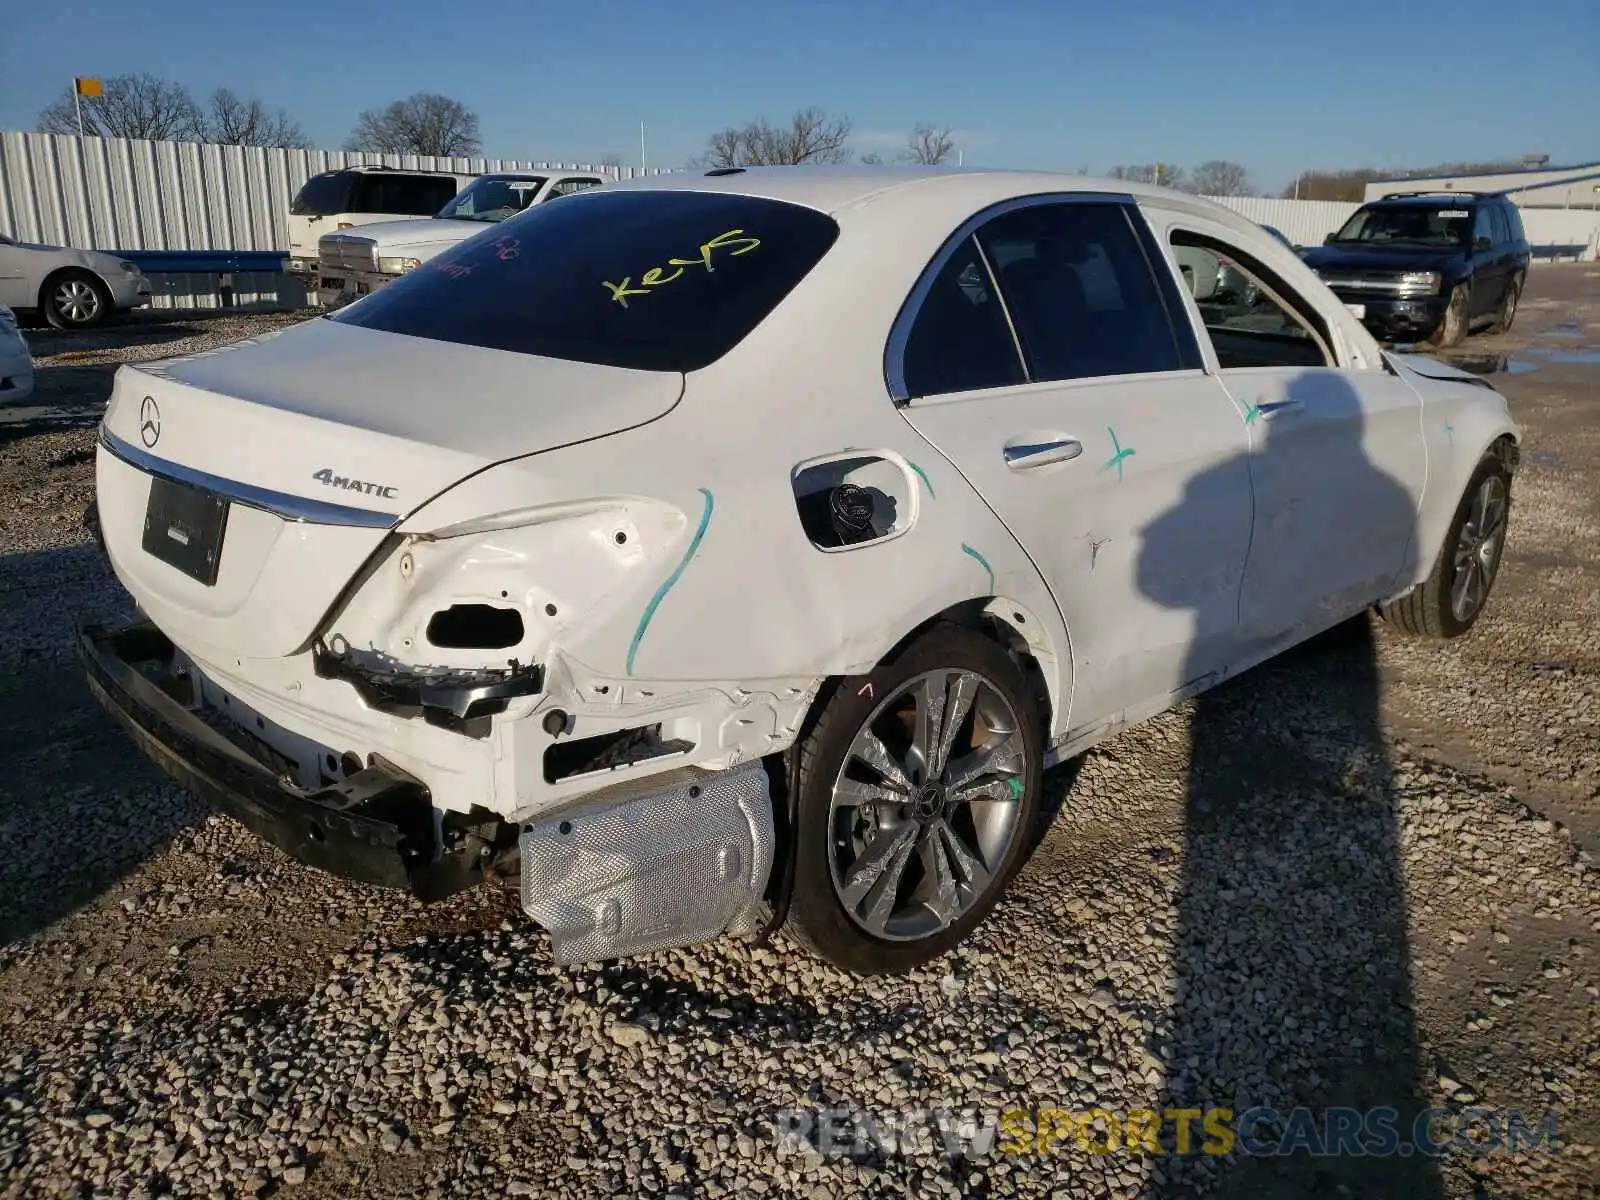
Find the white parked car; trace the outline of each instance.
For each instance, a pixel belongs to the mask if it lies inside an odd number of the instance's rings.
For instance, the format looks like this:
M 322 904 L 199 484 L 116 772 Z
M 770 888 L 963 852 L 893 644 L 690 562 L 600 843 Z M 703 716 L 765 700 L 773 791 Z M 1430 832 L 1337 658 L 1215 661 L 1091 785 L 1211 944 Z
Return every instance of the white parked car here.
M 116 313 L 150 304 L 151 285 L 137 265 L 106 252 L 21 242 L 0 234 L 0 304 L 18 311 L 40 311 L 54 327 L 70 329 L 96 327 Z
M 314 289 L 317 283 L 319 238 L 326 233 L 411 217 L 424 217 L 437 211 L 475 178 L 467 174 L 374 166 L 356 166 L 322 172 L 307 179 L 293 198 L 288 217 L 289 248 L 285 271 Z
M 0 405 L 20 403 L 30 398 L 34 390 L 34 374 L 30 350 L 18 327 L 14 313 L 9 307 L 0 304 Z
M 1047 174 L 775 167 L 632 181 L 527 210 L 336 313 L 232 348 L 119 370 L 99 439 L 97 502 L 108 559 L 144 614 L 130 626 L 85 629 L 78 643 L 94 692 L 155 760 L 304 863 L 433 897 L 512 870 L 561 962 L 613 957 L 776 925 L 851 971 L 897 970 L 927 961 L 963 939 L 998 899 L 1026 853 L 1046 767 L 1374 605 L 1402 630 L 1450 638 L 1478 621 L 1502 556 L 1519 435 L 1503 397 L 1480 380 L 1426 359 L 1387 355 L 1293 253 L 1236 213 L 1170 190 Z M 1205 322 L 1178 274 L 1174 246 L 1224 253 L 1266 296 L 1243 317 Z
M 480 175 L 432 217 L 379 223 L 362 227 L 358 233 L 328 233 L 318 243 L 320 303 L 331 307 L 369 293 L 416 268 L 448 248 L 482 231 L 484 224 L 502 222 L 533 205 L 598 186 L 606 181 L 599 176 L 505 173 Z

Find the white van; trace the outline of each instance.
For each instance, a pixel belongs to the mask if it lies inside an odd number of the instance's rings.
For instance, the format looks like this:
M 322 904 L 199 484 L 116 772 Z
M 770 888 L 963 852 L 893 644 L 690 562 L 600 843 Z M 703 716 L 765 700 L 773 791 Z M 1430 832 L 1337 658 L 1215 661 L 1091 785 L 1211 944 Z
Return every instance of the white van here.
M 396 218 L 427 216 L 437 212 L 476 177 L 471 174 L 366 166 L 357 166 L 323 172 L 309 178 L 296 195 L 290 207 L 288 272 L 315 288 L 318 269 L 318 240 L 324 233 Z

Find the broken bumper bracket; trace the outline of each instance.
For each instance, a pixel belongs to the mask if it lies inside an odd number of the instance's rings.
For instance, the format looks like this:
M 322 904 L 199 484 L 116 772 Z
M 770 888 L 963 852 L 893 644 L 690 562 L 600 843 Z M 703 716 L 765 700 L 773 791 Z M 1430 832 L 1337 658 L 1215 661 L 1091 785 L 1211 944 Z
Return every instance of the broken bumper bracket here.
M 424 900 L 439 899 L 481 881 L 482 871 L 472 854 L 440 854 L 430 793 L 420 781 L 380 760 L 315 793 L 296 788 L 202 719 L 139 667 L 172 662 L 174 646 L 151 622 L 139 620 L 117 628 L 86 626 L 78 631 L 78 650 L 90 689 L 99 703 L 169 775 L 210 804 L 302 863 L 352 880 L 412 891 Z M 462 847 L 477 845 L 468 837 Z

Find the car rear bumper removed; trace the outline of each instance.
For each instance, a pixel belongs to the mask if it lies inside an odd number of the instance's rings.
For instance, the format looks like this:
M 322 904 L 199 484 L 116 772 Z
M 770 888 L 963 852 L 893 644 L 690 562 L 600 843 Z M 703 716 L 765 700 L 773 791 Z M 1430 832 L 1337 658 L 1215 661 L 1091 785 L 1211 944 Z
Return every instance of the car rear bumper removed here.
M 114 628 L 90 626 L 78 630 L 78 649 L 92 694 L 150 758 L 195 794 L 303 864 L 355 881 L 411 891 L 423 900 L 443 899 L 519 862 L 522 908 L 551 933 L 554 957 L 561 963 L 602 960 L 704 941 L 722 934 L 750 937 L 762 933 L 772 914 L 766 894 L 778 847 L 767 771 L 760 760 L 720 772 L 683 767 L 666 774 L 600 788 L 534 823 L 518 826 L 480 809 L 469 815 L 435 810 L 426 784 L 378 757 L 313 791 L 293 785 L 288 774 L 268 764 L 271 747 L 252 753 L 250 732 L 235 726 L 232 738 L 191 707 L 193 681 L 177 667 L 186 660 L 168 638 L 146 618 Z
M 298 787 L 208 723 L 182 700 L 183 677 L 153 678 L 146 670 L 172 662 L 175 647 L 151 622 L 140 620 L 116 628 L 84 627 L 78 633 L 78 649 L 92 693 L 109 714 L 130 733 L 142 750 L 180 784 L 302 863 L 351 880 L 411 891 L 423 900 L 438 900 L 480 882 L 493 851 L 494 830 L 454 830 L 441 849 L 441 828 L 425 785 L 376 756 L 364 767 L 314 792 Z

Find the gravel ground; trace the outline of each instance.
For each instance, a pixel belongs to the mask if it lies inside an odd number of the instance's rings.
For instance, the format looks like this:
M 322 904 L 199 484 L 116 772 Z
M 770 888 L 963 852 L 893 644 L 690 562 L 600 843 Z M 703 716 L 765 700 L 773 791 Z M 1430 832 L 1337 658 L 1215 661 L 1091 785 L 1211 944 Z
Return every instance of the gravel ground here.
M 789 947 L 722 944 L 602 966 L 558 968 L 509 893 L 481 890 L 432 907 L 305 870 L 169 785 L 92 706 L 68 649 L 72 621 L 116 611 L 125 603 L 78 524 L 92 491 L 92 431 L 115 363 L 192 351 L 298 318 L 260 315 L 123 326 L 91 339 L 35 334 L 41 412 L 0 423 L 0 741 L 10 767 L 0 788 L 0 1196 L 908 1195 L 1594 1196 L 1600 1175 L 1600 894 L 1593 854 L 1600 841 L 1600 610 L 1592 564 L 1600 560 L 1600 365 L 1556 361 L 1539 347 L 1600 347 L 1600 269 L 1539 267 L 1514 335 L 1473 338 L 1460 358 L 1514 354 L 1537 369 L 1498 377 L 1529 435 L 1505 568 L 1485 622 L 1474 636 L 1445 646 L 1410 643 L 1359 620 L 1115 740 L 1051 777 L 1052 816 L 1013 891 L 969 943 L 931 969 L 895 979 L 852 980 Z M 853 1158 L 774 1134 L 788 1110 L 857 1109 L 884 1121 L 900 1110 L 1207 1108 L 1398 1108 L 1402 1134 L 1419 1108 L 1556 1111 L 1560 1150 L 1379 1158 L 1091 1154 L 1071 1135 L 1045 1152 L 946 1154 L 937 1135 Z

